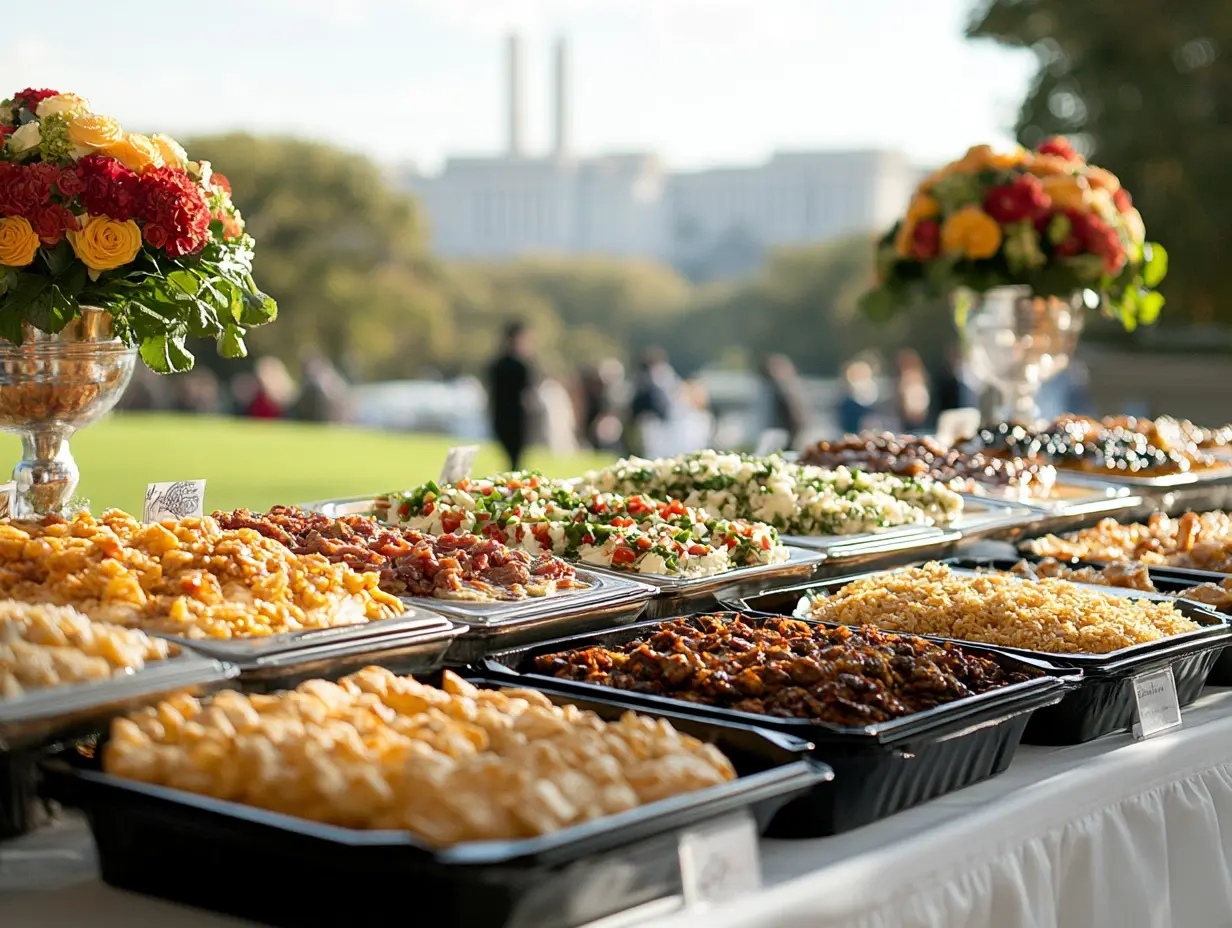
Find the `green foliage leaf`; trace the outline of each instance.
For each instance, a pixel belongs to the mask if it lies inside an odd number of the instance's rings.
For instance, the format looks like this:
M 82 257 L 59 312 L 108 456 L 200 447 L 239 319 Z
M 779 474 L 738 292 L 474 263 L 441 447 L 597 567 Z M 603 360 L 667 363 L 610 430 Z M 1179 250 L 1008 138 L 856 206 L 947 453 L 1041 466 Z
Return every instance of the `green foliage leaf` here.
M 169 340 L 167 336 L 159 334 L 143 339 L 139 349 L 139 353 L 144 363 L 152 370 L 157 373 L 171 373 L 172 365 L 168 352 Z
M 1167 274 L 1168 264 L 1168 255 L 1164 247 L 1156 243 L 1148 243 L 1144 248 L 1145 262 L 1142 272 L 1144 282 L 1147 287 L 1152 288 L 1157 287 Z
M 219 352 L 223 357 L 231 359 L 240 359 L 246 357 L 248 352 L 244 339 L 244 330 L 234 325 L 227 325 L 219 344 Z
M 1141 298 L 1138 310 L 1138 317 L 1140 322 L 1145 325 L 1154 324 L 1158 319 L 1165 303 L 1165 297 L 1157 291 L 1151 291 L 1144 294 Z

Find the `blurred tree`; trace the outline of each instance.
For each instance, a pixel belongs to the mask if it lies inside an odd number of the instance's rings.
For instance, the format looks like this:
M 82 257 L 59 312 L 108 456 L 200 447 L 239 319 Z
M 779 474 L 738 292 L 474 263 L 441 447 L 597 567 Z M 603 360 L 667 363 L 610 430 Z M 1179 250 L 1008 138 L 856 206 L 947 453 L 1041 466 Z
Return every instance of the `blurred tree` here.
M 870 348 L 886 355 L 907 344 L 915 347 L 928 362 L 939 365 L 955 336 L 945 305 L 925 306 L 883 325 L 871 323 L 857 310 L 856 300 L 873 283 L 873 241 L 865 236 L 855 236 L 817 245 L 773 250 L 759 274 L 744 281 L 709 287 L 699 293 L 690 312 L 681 317 L 662 322 L 659 338 L 671 351 L 682 370 L 691 371 L 735 356 L 734 347 L 752 364 L 768 353 L 786 353 L 802 373 L 830 376 L 858 352 Z
M 254 276 L 279 300 L 282 319 L 250 340 L 253 354 L 275 354 L 294 366 L 305 351 L 319 350 L 338 363 L 349 359 L 365 377 L 410 376 L 419 366 L 452 356 L 456 343 L 441 268 L 428 252 L 426 229 L 414 199 L 391 188 L 375 165 L 361 156 L 308 141 L 235 134 L 189 141 L 192 157 L 208 160 L 231 181 L 236 201 L 258 246 Z
M 1232 274 L 1228 273 L 1223 249 L 1232 232 L 1232 177 L 1226 170 L 1232 155 L 1232 4 L 1218 0 L 1081 0 L 985 0 L 974 12 L 967 34 L 1035 51 L 1040 68 L 1019 113 L 1017 131 L 1020 142 L 1031 147 L 1050 134 L 1069 134 L 1079 148 L 1120 177 L 1146 219 L 1149 236 L 1167 246 L 1171 257 L 1169 274 L 1162 288 L 1170 300 L 1161 320 L 1165 325 L 1232 320 Z

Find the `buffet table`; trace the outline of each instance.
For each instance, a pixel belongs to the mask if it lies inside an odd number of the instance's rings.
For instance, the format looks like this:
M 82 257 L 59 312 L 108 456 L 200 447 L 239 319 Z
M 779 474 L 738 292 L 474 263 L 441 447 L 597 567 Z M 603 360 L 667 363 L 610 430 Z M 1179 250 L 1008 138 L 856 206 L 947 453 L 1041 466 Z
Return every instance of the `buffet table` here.
M 635 922 L 663 928 L 782 928 L 827 926 L 894 928 L 985 926 L 1000 928 L 1184 926 L 1190 928 L 1228 924 L 1232 907 L 1232 690 L 1211 689 L 1186 712 L 1185 729 L 1136 744 L 1125 734 L 1065 748 L 1022 747 L 1006 774 L 845 835 L 817 840 L 763 842 L 764 891 L 714 911 L 648 916 Z M 239 922 L 110 889 L 98 881 L 87 827 L 78 819 L 0 848 L 0 910 L 5 928 L 54 928 L 85 925 L 220 926 Z

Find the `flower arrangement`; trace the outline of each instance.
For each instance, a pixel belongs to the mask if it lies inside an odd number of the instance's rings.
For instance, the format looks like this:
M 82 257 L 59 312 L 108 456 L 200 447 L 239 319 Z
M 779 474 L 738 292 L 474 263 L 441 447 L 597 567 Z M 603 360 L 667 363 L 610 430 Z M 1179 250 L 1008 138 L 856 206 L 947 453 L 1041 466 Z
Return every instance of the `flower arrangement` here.
M 1144 223 L 1130 196 L 1113 173 L 1087 163 L 1065 138 L 1053 137 L 1032 151 L 997 152 L 985 145 L 973 147 L 963 157 L 928 176 L 917 188 L 905 215 L 879 243 L 877 259 L 878 286 L 862 298 L 862 308 L 872 318 L 887 318 L 918 297 L 943 297 L 956 290 L 984 291 L 1004 285 L 1028 285 L 1036 295 L 1066 297 L 1088 290 L 1099 295 L 1105 312 L 1118 318 L 1127 330 L 1156 321 L 1165 300 L 1155 289 L 1167 271 L 1167 254 L 1160 245 L 1146 242 Z
M 73 94 L 29 88 L 0 103 L 0 338 L 21 345 L 23 322 L 48 333 L 59 332 L 87 306 L 109 311 L 117 337 L 138 348 L 143 361 L 154 371 L 165 373 L 191 370 L 195 359 L 184 343 L 188 337 L 213 337 L 223 357 L 244 357 L 246 329 L 275 319 L 276 303 L 256 287 L 251 274 L 254 245 L 231 198 L 230 184 L 206 162 L 191 161 L 179 143 L 164 135 L 125 133 L 113 118 L 93 113 L 85 100 Z

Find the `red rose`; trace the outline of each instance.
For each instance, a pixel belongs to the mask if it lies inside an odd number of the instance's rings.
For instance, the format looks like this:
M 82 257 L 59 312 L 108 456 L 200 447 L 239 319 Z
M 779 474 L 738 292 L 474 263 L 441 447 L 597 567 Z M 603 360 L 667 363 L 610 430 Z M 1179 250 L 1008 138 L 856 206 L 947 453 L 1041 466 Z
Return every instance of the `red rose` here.
M 32 115 L 36 115 L 37 106 L 42 100 L 59 95 L 58 91 L 46 89 L 37 89 L 28 88 L 15 95 L 13 99 L 15 103 L 29 111 Z
M 81 159 L 76 166 L 82 184 L 81 201 L 91 215 L 102 215 L 120 222 L 134 218 L 140 211 L 142 190 L 138 175 L 113 158 L 105 155 L 94 154 Z
M 82 193 L 85 189 L 85 183 L 80 171 L 75 166 L 63 167 L 55 183 L 56 190 L 62 197 L 71 198 Z
M 1097 216 L 1088 216 L 1082 236 L 1086 251 L 1103 259 L 1105 272 L 1116 275 L 1122 268 L 1126 260 L 1125 250 L 1115 230 Z
M 922 220 L 915 225 L 910 248 L 911 257 L 918 261 L 929 260 L 936 257 L 940 250 L 940 224 L 934 220 Z
M 1123 187 L 1119 187 L 1113 194 L 1113 200 L 1119 212 L 1123 213 L 1127 213 L 1133 208 L 1132 199 L 1129 193 Z
M 1039 154 L 1054 155 L 1072 161 L 1083 161 L 1082 156 L 1073 148 L 1068 139 L 1062 136 L 1053 136 L 1041 143 L 1036 150 Z
M 164 245 L 167 254 L 175 257 L 198 252 L 205 246 L 209 238 L 210 213 L 201 190 L 184 171 L 165 166 L 148 170 L 140 179 L 143 195 L 143 217 L 149 226 L 158 226 L 166 239 Z
M 16 131 L 16 126 L 8 126 L 0 125 L 0 147 L 2 147 L 9 135 Z
M 153 248 L 163 248 L 166 244 L 168 239 L 168 235 L 165 229 L 161 226 L 154 223 L 147 223 L 142 230 L 143 240 Z
M 59 243 L 68 229 L 76 228 L 76 220 L 72 212 L 62 205 L 52 204 L 43 208 L 31 222 L 35 232 L 46 246 L 53 247 Z
M 232 188 L 228 178 L 224 175 L 220 173 L 214 172 L 211 176 L 211 184 L 223 190 L 229 195 L 232 193 Z
M 984 211 L 1002 225 L 1025 220 L 1033 220 L 1046 213 L 1051 205 L 1051 200 L 1044 191 L 1040 180 L 1033 175 L 1024 174 L 1017 177 L 1010 183 L 997 186 L 989 190 L 983 204 Z
M 5 169 L 0 172 L 0 214 L 21 217 L 33 222 L 42 208 L 50 202 L 52 186 L 59 169 L 54 166 L 41 163 L 22 165 L 5 163 Z

